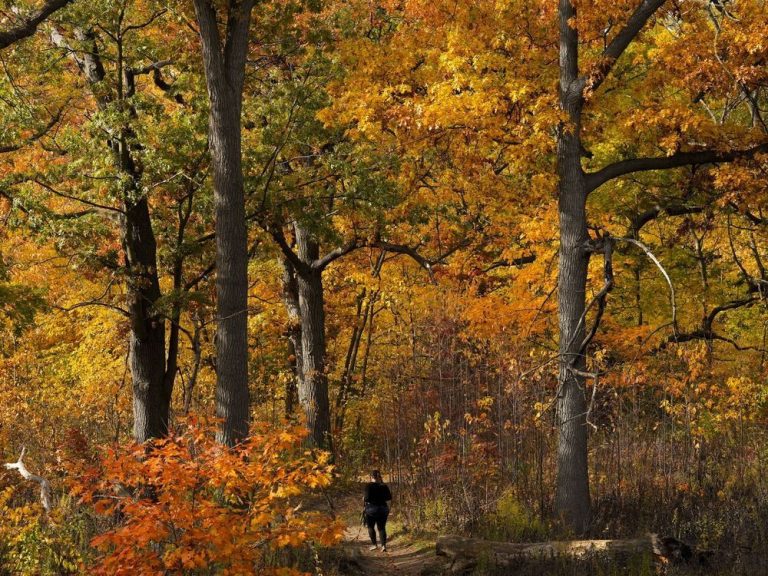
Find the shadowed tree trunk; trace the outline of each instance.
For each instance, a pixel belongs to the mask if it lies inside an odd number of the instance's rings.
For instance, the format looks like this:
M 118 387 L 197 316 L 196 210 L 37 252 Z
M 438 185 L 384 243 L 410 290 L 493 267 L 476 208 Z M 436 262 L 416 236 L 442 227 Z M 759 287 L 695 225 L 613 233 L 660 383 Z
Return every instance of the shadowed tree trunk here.
M 165 436 L 168 431 L 170 402 L 173 385 L 173 373 L 168 379 L 166 373 L 165 338 L 165 322 L 154 307 L 161 295 L 157 272 L 156 245 L 145 197 L 134 204 L 127 206 L 123 225 L 124 247 L 128 272 L 128 289 L 129 311 L 131 316 L 130 361 L 133 389 L 134 437 L 137 442 L 143 442 L 151 438 Z M 175 375 L 175 358 L 173 371 Z
M 298 394 L 300 403 L 304 408 L 313 445 L 327 449 L 331 448 L 329 397 L 328 390 L 328 381 L 325 364 L 326 354 L 324 297 L 322 274 L 325 268 L 310 265 L 319 260 L 319 245 L 308 230 L 298 224 L 294 226 L 298 257 L 305 265 L 297 271 L 297 279 L 301 325 L 302 375 L 299 382 Z
M 296 250 L 288 243 L 281 225 L 268 225 L 267 229 L 281 249 L 286 262 L 293 268 L 298 298 L 298 317 L 300 321 L 300 346 L 294 345 L 297 352 L 298 398 L 304 411 L 310 433 L 309 440 L 312 445 L 331 450 L 330 407 L 328 388 L 328 380 L 325 368 L 326 353 L 324 296 L 322 275 L 327 266 L 337 259 L 360 247 L 357 239 L 337 248 L 321 257 L 319 243 L 310 230 L 300 223 L 294 221 L 293 228 Z M 284 281 L 284 299 L 290 315 L 296 312 L 295 302 L 285 294 L 286 281 Z M 284 274 L 287 269 L 284 263 Z
M 286 383 L 285 398 L 285 412 L 287 418 L 294 415 L 298 401 L 298 392 L 300 388 L 303 371 L 302 337 L 301 316 L 300 311 L 297 279 L 294 267 L 284 255 L 280 258 L 283 271 L 283 299 L 288 318 L 288 326 L 286 332 L 288 347 L 287 345 L 288 362 L 292 375 Z
M 242 95 L 248 46 L 248 32 L 253 0 L 229 0 L 226 5 L 226 29 L 223 40 L 218 28 L 217 11 L 211 0 L 195 0 L 194 4 L 200 29 L 204 66 L 210 104 L 209 135 L 214 182 L 216 258 L 217 328 L 216 340 L 217 362 L 216 415 L 223 420 L 218 439 L 230 447 L 247 436 L 249 416 L 247 317 L 247 271 L 248 253 L 241 148 L 241 127 Z

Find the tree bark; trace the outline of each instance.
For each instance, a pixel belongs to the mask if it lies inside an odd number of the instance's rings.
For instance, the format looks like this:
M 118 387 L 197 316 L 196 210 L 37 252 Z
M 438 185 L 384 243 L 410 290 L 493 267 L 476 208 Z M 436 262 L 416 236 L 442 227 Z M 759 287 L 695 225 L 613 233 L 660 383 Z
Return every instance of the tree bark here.
M 585 359 L 580 349 L 585 337 L 583 316 L 586 304 L 585 297 L 589 257 L 586 212 L 587 189 L 581 163 L 582 144 L 580 134 L 583 99 L 578 72 L 578 33 L 570 24 L 576 16 L 576 10 L 569 0 L 560 0 L 560 106 L 568 114 L 568 123 L 560 126 L 558 133 L 557 168 L 559 180 L 559 214 L 560 236 L 558 307 L 560 338 L 560 353 L 557 404 L 557 418 L 558 430 L 556 508 L 568 527 L 578 534 L 584 533 L 589 527 L 591 512 L 588 473 L 587 450 L 588 433 L 584 379 L 579 373 L 584 371 Z
M 288 379 L 285 392 L 285 414 L 287 418 L 294 415 L 298 401 L 298 391 L 301 387 L 303 371 L 302 332 L 297 276 L 294 267 L 284 254 L 281 258 L 281 263 L 283 270 L 283 299 L 288 318 L 288 326 L 286 331 L 287 343 L 288 364 L 291 371 L 292 377 Z
M 310 264 L 319 261 L 319 245 L 308 230 L 297 224 L 294 227 L 298 257 L 306 265 L 297 270 L 297 278 L 301 323 L 302 375 L 299 384 L 299 400 L 305 412 L 312 444 L 320 448 L 331 449 L 330 412 L 327 377 L 325 364 L 326 356 L 324 296 L 322 276 L 325 267 L 315 267 Z
M 17 42 L 34 34 L 40 24 L 55 12 L 70 4 L 74 0 L 47 0 L 40 8 L 35 11 L 25 15 L 19 14 L 19 20 L 15 23 L 0 32 L 0 49 L 3 49 Z
M 195 0 L 195 8 L 200 29 L 204 65 L 210 105 L 209 132 L 214 184 L 216 256 L 217 330 L 216 340 L 217 362 L 216 415 L 222 420 L 219 442 L 232 446 L 247 436 L 249 418 L 247 315 L 247 271 L 248 253 L 241 148 L 241 117 L 245 68 L 248 45 L 248 31 L 253 0 L 227 2 L 226 36 L 223 44 L 218 27 L 216 10 L 211 0 Z
M 165 332 L 165 322 L 154 308 L 161 295 L 157 271 L 156 246 L 146 198 L 141 198 L 138 202 L 126 206 L 123 229 L 124 245 L 128 275 L 128 303 L 131 320 L 130 347 L 130 366 L 132 378 L 134 422 L 134 438 L 138 443 L 166 435 L 168 431 L 170 403 L 174 378 L 166 379 Z

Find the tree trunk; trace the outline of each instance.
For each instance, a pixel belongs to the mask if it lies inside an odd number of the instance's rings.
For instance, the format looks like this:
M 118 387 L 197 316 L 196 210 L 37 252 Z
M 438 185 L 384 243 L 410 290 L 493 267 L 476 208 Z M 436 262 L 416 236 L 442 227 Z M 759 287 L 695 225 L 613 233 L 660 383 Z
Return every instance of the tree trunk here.
M 307 265 L 297 276 L 301 323 L 302 375 L 299 384 L 299 400 L 305 412 L 312 445 L 326 449 L 331 449 L 329 396 L 327 375 L 325 369 L 326 348 L 325 333 L 324 298 L 322 278 L 323 269 Z M 319 245 L 308 230 L 296 224 L 295 231 L 298 255 L 302 262 L 309 263 L 317 261 L 319 257 Z
M 560 338 L 560 362 L 557 401 L 557 416 L 559 433 L 557 455 L 558 470 L 557 475 L 556 509 L 568 527 L 578 534 L 586 532 L 590 522 L 590 501 L 587 454 L 588 429 L 586 417 L 585 379 L 577 373 L 585 369 L 585 358 L 580 349 L 586 335 L 583 318 L 589 257 L 586 212 L 587 189 L 581 163 L 582 144 L 580 137 L 583 98 L 578 80 L 578 33 L 569 23 L 577 14 L 570 0 L 560 0 L 560 106 L 568 114 L 569 122 L 559 127 L 558 138 L 557 167 L 559 179 L 559 214 L 560 236 L 558 307 Z
M 223 420 L 219 441 L 231 446 L 247 436 L 249 408 L 247 327 L 247 238 L 241 157 L 240 120 L 241 98 L 229 92 L 224 86 L 220 92 L 214 88 L 210 89 L 211 101 L 210 139 L 214 179 L 216 231 L 216 253 L 217 331 L 216 337 L 217 362 L 216 415 Z
M 134 422 L 134 438 L 138 443 L 166 435 L 168 431 L 170 404 L 173 380 L 166 380 L 165 333 L 165 323 L 154 307 L 161 294 L 157 272 L 156 242 L 153 234 L 146 197 L 126 206 L 123 229 L 128 279 L 128 305 L 131 318 L 130 349 L 130 366 L 132 378 Z
M 293 266 L 286 256 L 281 256 L 281 263 L 283 270 L 283 299 L 288 318 L 288 325 L 286 333 L 288 344 L 287 348 L 288 358 L 288 364 L 291 371 L 292 377 L 288 379 L 285 392 L 285 414 L 287 418 L 293 416 L 298 402 L 298 390 L 300 389 L 303 372 L 302 331 L 297 276 Z
M 214 184 L 216 253 L 217 330 L 216 341 L 217 361 L 216 414 L 222 421 L 219 440 L 230 447 L 247 436 L 249 415 L 247 316 L 247 270 L 248 254 L 241 146 L 241 124 L 242 94 L 248 45 L 248 30 L 253 2 L 232 0 L 227 3 L 226 35 L 224 45 L 219 33 L 216 9 L 210 0 L 195 0 L 195 8 L 200 28 L 204 65 L 210 105 L 209 132 Z

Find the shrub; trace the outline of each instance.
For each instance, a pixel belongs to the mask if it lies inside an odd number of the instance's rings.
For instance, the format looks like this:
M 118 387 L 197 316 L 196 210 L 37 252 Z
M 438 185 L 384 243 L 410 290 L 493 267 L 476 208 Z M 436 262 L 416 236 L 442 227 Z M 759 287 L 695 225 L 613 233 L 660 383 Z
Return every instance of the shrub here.
M 274 565 L 274 558 L 288 558 L 279 551 L 312 543 L 331 545 L 340 539 L 343 526 L 318 512 L 303 511 L 296 498 L 308 491 L 330 485 L 332 469 L 326 453 L 306 450 L 301 446 L 307 430 L 292 424 L 279 432 L 264 426 L 255 428 L 247 441 L 231 450 L 216 443 L 210 430 L 193 425 L 183 433 L 145 445 L 135 445 L 107 450 L 97 466 L 82 476 L 77 490 L 84 502 L 91 504 L 99 515 L 112 520 L 112 526 L 91 541 L 99 555 L 88 573 L 113 575 L 200 574 L 298 574 L 296 569 Z

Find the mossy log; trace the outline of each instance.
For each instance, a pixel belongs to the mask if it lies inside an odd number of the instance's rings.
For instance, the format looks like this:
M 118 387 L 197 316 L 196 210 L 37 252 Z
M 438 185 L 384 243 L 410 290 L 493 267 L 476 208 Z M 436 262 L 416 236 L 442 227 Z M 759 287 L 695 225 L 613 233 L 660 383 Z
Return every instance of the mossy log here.
M 644 537 L 632 539 L 557 541 L 526 543 L 497 542 L 451 535 L 441 536 L 437 539 L 436 553 L 451 560 L 451 573 L 460 574 L 469 572 L 478 564 L 502 568 L 513 568 L 560 559 L 583 560 L 597 559 L 615 562 L 625 562 L 630 559 L 645 556 L 664 562 L 675 562 L 690 559 L 691 551 L 688 546 L 672 538 L 661 538 L 654 534 L 649 534 Z

